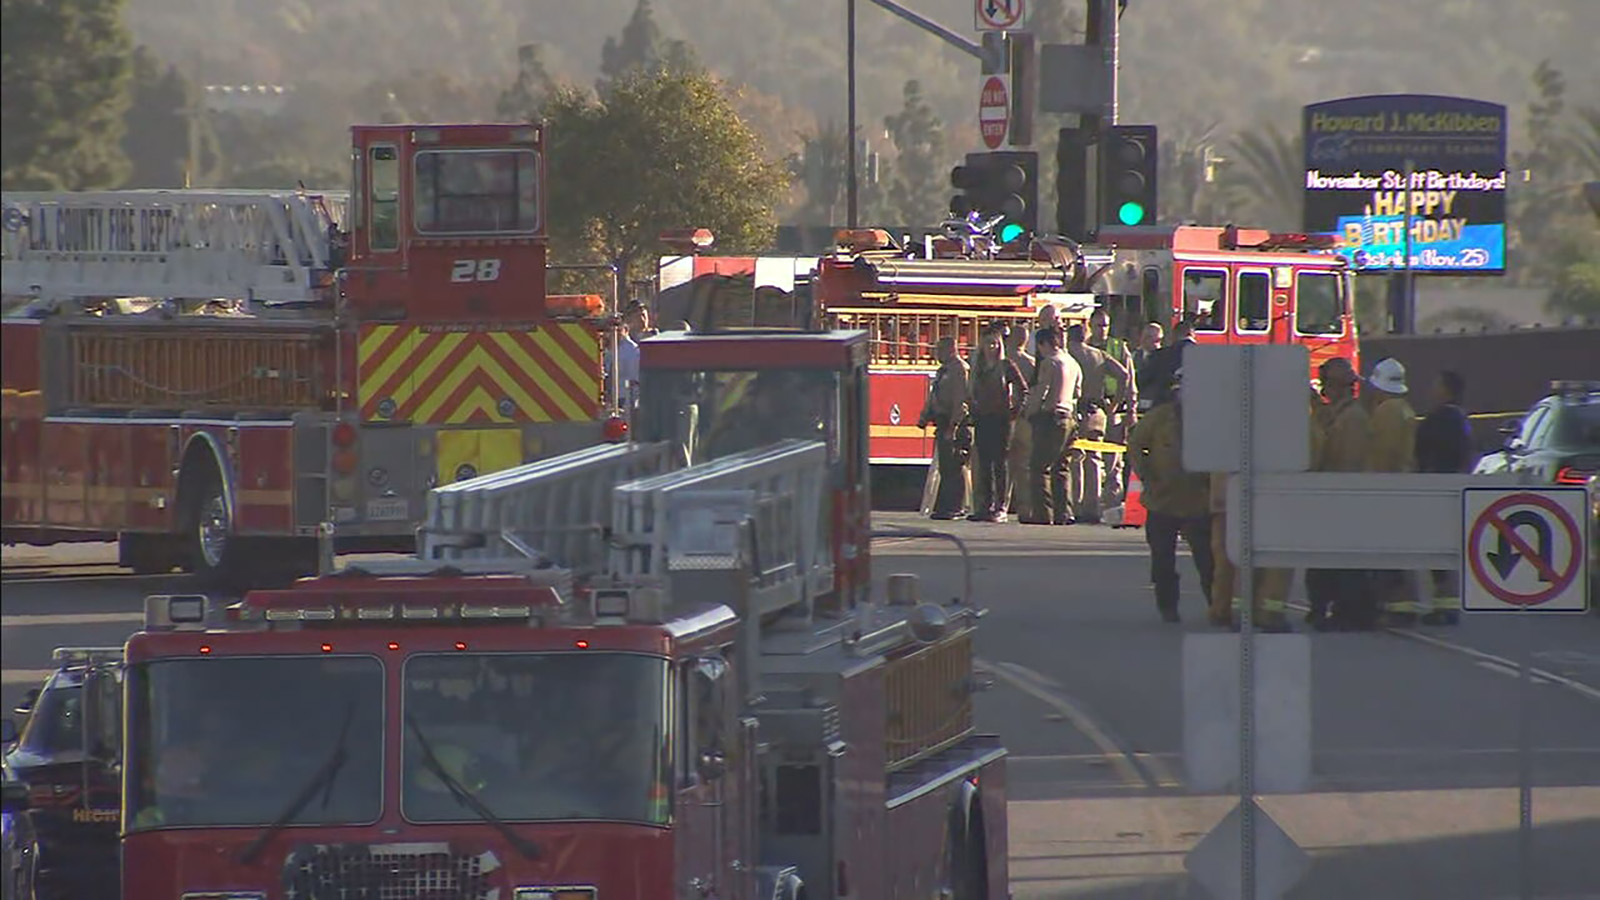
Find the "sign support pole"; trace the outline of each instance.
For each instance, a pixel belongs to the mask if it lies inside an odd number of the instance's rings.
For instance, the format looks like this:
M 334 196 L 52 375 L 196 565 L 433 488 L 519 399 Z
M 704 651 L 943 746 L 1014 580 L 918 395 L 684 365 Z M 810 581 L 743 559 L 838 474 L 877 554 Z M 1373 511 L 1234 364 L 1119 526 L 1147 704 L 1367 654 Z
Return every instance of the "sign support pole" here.
M 1240 495 L 1239 509 L 1230 512 L 1239 518 L 1239 560 L 1235 570 L 1236 586 L 1242 599 L 1240 613 L 1240 748 L 1239 801 L 1241 836 L 1241 900 L 1256 900 L 1254 772 L 1254 705 L 1253 608 L 1255 597 L 1253 557 L 1254 431 L 1253 396 L 1255 347 L 1244 346 L 1241 355 L 1241 375 L 1240 412 L 1241 416 Z
M 1534 868 L 1532 864 L 1532 757 L 1531 749 L 1532 731 L 1532 699 L 1530 670 L 1532 664 L 1533 638 L 1529 608 L 1525 606 L 1514 614 L 1519 620 L 1521 644 L 1519 680 L 1519 745 L 1518 750 L 1519 772 L 1519 827 L 1518 838 L 1519 860 L 1519 900 L 1531 900 L 1535 896 L 1532 886 Z
M 848 96 L 847 127 L 848 137 L 847 160 L 847 219 L 849 228 L 854 229 L 858 227 L 858 178 L 857 133 L 856 72 L 856 0 L 847 0 L 847 90 Z

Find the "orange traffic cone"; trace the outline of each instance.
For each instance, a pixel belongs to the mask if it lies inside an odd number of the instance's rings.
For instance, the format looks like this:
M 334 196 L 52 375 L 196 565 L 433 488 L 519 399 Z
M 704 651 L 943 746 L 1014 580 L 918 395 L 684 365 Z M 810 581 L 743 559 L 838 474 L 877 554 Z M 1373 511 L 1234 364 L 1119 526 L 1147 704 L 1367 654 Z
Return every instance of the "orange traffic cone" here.
M 1142 484 L 1137 474 L 1130 471 L 1128 488 L 1122 505 L 1115 510 L 1116 516 L 1105 518 L 1115 528 L 1144 527 L 1147 517 L 1147 511 L 1141 500 Z

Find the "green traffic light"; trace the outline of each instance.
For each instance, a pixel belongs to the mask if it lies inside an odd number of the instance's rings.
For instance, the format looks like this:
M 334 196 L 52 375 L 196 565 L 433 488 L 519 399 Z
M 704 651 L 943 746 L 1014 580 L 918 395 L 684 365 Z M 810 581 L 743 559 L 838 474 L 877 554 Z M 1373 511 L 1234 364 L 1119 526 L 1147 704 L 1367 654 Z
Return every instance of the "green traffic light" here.
M 1018 223 L 1008 222 L 1001 227 L 999 234 L 1000 240 L 1004 243 L 1008 243 L 1020 237 L 1025 231 L 1024 227 Z
M 1133 201 L 1129 201 L 1122 204 L 1119 209 L 1119 219 L 1122 224 L 1130 226 L 1137 225 L 1144 220 L 1146 212 L 1142 204 Z

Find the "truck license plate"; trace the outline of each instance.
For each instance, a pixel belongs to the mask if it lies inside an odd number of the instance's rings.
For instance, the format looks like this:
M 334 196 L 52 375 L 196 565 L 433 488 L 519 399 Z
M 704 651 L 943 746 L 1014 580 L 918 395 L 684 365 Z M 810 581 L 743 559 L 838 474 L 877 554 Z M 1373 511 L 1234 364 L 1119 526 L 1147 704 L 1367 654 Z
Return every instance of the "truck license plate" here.
M 367 501 L 367 521 L 386 521 L 405 520 L 409 518 L 409 504 L 407 498 L 384 498 Z

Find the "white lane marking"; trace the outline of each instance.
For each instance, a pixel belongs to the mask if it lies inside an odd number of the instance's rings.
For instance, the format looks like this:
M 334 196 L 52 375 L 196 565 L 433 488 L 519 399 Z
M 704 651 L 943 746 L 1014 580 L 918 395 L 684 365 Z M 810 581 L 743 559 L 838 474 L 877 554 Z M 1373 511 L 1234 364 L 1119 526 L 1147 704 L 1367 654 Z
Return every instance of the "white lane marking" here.
M 1072 700 L 1041 685 L 1050 683 L 1050 679 L 1021 666 L 1011 663 L 993 663 L 977 659 L 976 666 L 987 671 L 1014 687 L 1036 698 L 1062 715 L 1098 748 L 1128 786 L 1146 787 L 1145 781 L 1127 754 Z
M 1462 654 L 1487 663 L 1509 668 L 1515 673 L 1519 667 L 1515 661 L 1411 629 L 1383 628 L 1387 633 L 1403 638 L 1431 645 L 1446 650 Z M 1545 681 L 1567 687 L 1592 700 L 1600 701 L 1600 689 L 1579 681 L 1536 667 L 1530 667 L 1530 675 Z M 1308 607 L 1300 603 L 1288 603 L 1289 607 L 1301 612 L 1308 612 Z
M 5 669 L 0 671 L 0 683 L 6 686 L 19 685 L 39 686 L 48 677 L 57 670 L 51 669 Z
M 103 613 L 60 613 L 0 615 L 0 627 L 24 627 L 134 623 L 141 623 L 145 620 L 143 612 L 105 612 Z
M 1479 668 L 1516 679 L 1520 677 L 1520 673 L 1517 668 L 1497 662 L 1478 660 L 1473 663 Z M 1543 685 L 1552 683 L 1545 679 L 1533 674 L 1530 670 L 1530 683 Z

